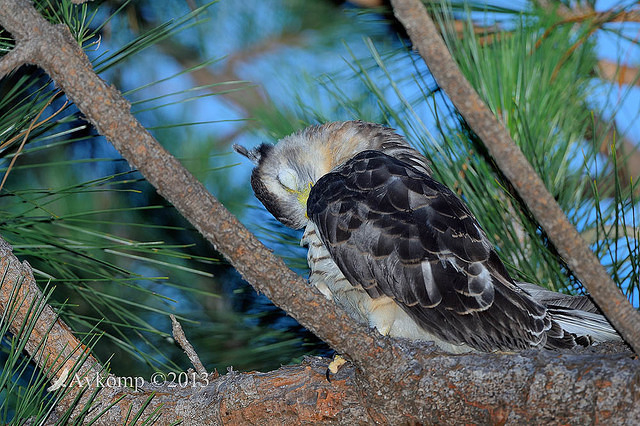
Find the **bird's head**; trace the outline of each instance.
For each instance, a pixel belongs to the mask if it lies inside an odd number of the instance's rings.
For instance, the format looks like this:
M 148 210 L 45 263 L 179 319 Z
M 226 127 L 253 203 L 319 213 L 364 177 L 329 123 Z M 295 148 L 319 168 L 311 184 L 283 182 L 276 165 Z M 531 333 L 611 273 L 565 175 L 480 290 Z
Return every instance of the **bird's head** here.
M 238 145 L 233 146 L 235 150 L 252 161 L 256 166 L 253 170 L 251 177 L 251 183 L 256 196 L 273 216 L 283 224 L 294 229 L 299 229 L 306 226 L 308 219 L 306 213 L 306 204 L 311 187 L 319 177 L 316 165 L 308 156 L 309 153 L 304 151 L 304 145 L 300 143 L 286 143 L 287 137 L 281 142 L 275 145 L 265 143 L 251 150 Z
M 261 201 L 270 213 L 283 224 L 294 229 L 304 228 L 308 222 L 307 211 L 307 199 L 312 188 L 319 179 L 360 152 L 371 149 L 384 149 L 386 144 L 408 146 L 405 141 L 391 129 L 378 124 L 355 121 L 346 121 L 311 126 L 282 139 L 275 145 L 265 143 L 251 150 L 238 145 L 233 145 L 235 150 L 252 161 L 256 166 L 252 172 L 251 183 L 257 198 Z

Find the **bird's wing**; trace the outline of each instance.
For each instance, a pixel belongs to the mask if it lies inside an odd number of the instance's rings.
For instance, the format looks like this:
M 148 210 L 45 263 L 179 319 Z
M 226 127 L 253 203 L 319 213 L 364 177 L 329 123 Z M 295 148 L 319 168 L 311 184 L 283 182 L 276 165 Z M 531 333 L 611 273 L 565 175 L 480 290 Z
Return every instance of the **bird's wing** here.
M 564 340 L 563 332 L 550 319 L 544 307 L 533 300 L 515 285 L 472 214 L 459 198 L 446 187 L 406 163 L 377 151 L 364 151 L 320 179 L 312 189 L 307 206 L 308 217 L 316 224 L 321 237 L 339 268 L 354 286 L 362 286 L 373 299 L 385 295 L 392 298 L 425 329 L 452 343 L 469 345 L 483 351 L 522 349 L 544 344 L 549 335 Z M 567 347 L 574 345 L 565 341 Z

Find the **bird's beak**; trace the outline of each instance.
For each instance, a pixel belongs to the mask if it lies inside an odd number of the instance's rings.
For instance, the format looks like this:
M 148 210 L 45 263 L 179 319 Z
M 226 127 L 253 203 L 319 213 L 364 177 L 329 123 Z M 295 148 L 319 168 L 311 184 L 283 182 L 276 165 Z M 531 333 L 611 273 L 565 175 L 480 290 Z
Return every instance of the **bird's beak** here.
M 297 198 L 301 205 L 304 207 L 305 211 L 305 217 L 306 215 L 306 208 L 309 195 L 313 184 L 310 182 L 303 190 L 298 192 L 297 194 Z

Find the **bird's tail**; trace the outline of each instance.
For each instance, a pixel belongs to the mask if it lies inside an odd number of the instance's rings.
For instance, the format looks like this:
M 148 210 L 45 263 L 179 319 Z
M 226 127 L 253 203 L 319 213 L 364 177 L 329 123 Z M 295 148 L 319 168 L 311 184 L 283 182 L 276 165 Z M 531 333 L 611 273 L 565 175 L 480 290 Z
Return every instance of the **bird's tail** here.
M 575 336 L 578 343 L 587 344 L 594 342 L 616 341 L 622 341 L 621 337 L 609 322 L 594 304 L 588 296 L 573 296 L 557 293 L 529 283 L 517 282 L 518 286 L 530 294 L 532 298 L 546 307 L 552 319 L 560 325 L 563 330 Z
M 600 314 L 573 309 L 559 308 L 548 306 L 548 311 L 552 319 L 558 323 L 564 331 L 575 335 L 577 343 L 582 343 L 583 339 L 588 339 L 584 343 L 589 344 L 595 342 L 616 341 L 614 340 L 622 341 L 621 337 L 615 330 L 604 316 Z

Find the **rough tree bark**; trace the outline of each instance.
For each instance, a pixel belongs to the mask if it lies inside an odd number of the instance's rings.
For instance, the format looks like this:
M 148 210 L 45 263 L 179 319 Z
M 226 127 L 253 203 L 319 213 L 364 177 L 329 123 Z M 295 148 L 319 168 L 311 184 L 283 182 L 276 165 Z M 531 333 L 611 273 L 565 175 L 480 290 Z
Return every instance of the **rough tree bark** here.
M 213 373 L 205 377 L 198 375 L 199 381 L 191 382 L 186 386 L 180 386 L 175 383 L 143 383 L 133 389 L 126 386 L 128 379 L 106 374 L 104 367 L 94 358 L 48 304 L 37 310 L 31 309 L 35 301 L 42 301 L 42 294 L 36 284 L 31 268 L 27 262 L 21 262 L 12 254 L 10 245 L 0 238 L 0 274 L 3 278 L 0 288 L 0 318 L 10 318 L 9 330 L 16 336 L 23 325 L 35 319 L 36 323 L 25 348 L 35 359 L 41 369 L 50 371 L 51 382 L 63 383 L 70 390 L 59 404 L 58 414 L 64 412 L 81 390 L 77 382 L 86 384 L 79 407 L 85 403 L 98 383 L 106 385 L 96 396 L 92 411 L 84 420 L 89 421 L 98 413 L 114 404 L 99 420 L 97 424 L 122 424 L 129 409 L 135 413 L 154 392 L 155 396 L 145 413 L 152 413 L 155 408 L 162 407 L 162 415 L 156 424 L 169 424 L 181 420 L 196 424 L 232 423 L 241 420 L 248 422 L 263 418 L 271 411 L 280 413 L 284 419 L 293 423 L 301 421 L 316 422 L 329 419 L 346 423 L 369 422 L 365 401 L 354 385 L 353 368 L 347 369 L 329 383 L 324 375 L 329 361 L 321 358 L 308 358 L 301 365 L 283 367 L 270 373 L 239 373 L 232 371 L 223 376 Z M 74 366 L 83 356 L 87 359 Z
M 142 383 L 134 389 L 125 386 L 127 378 L 101 375 L 103 368 L 91 355 L 78 371 L 78 375 L 85 375 L 90 385 L 84 388 L 84 403 L 99 381 L 106 385 L 98 392 L 86 422 L 105 409 L 97 424 L 121 424 L 130 410 L 134 413 L 153 395 L 153 399 L 144 411 L 147 415 L 160 408 L 161 417 L 154 424 L 169 424 L 181 420 L 188 424 L 242 424 L 246 423 L 287 424 L 329 421 L 344 424 L 400 424 L 420 422 L 433 423 L 539 423 L 552 424 L 575 423 L 625 423 L 640 418 L 640 372 L 637 361 L 629 353 L 605 354 L 587 351 L 562 353 L 534 350 L 517 354 L 452 355 L 439 353 L 428 343 L 396 342 L 381 337 L 371 352 L 381 354 L 378 367 L 367 365 L 366 373 L 348 364 L 329 382 L 325 377 L 329 359 L 307 358 L 300 365 L 286 366 L 271 372 L 238 373 L 231 370 L 224 377 L 212 372 L 206 379 L 180 386 L 175 383 Z M 10 329 L 15 334 L 28 319 L 31 300 L 42 298 L 29 265 L 21 262 L 11 253 L 11 247 L 0 239 L 0 273 L 4 278 L 0 291 L 0 313 L 15 312 Z M 47 341 L 36 360 L 43 369 L 55 358 L 59 364 L 51 376 L 53 382 L 80 357 L 85 348 L 47 305 L 39 316 L 27 349 L 32 354 L 43 339 Z M 58 412 L 63 412 L 82 389 L 76 386 L 75 376 L 68 375 L 69 394 L 60 402 Z M 13 308 L 6 303 L 12 299 L 11 293 L 15 293 Z
M 156 395 L 146 409 L 147 414 L 162 406 L 162 424 L 182 419 L 194 423 L 246 420 L 267 422 L 276 420 L 273 413 L 280 413 L 289 422 L 330 420 L 346 423 L 468 422 L 479 423 L 527 422 L 576 423 L 601 421 L 624 422 L 639 417 L 640 374 L 638 363 L 627 354 L 611 355 L 591 353 L 534 351 L 517 354 L 486 354 L 453 356 L 435 352 L 429 344 L 393 341 L 358 325 L 287 268 L 261 244 L 177 161 L 130 115 L 128 102 L 94 73 L 88 60 L 66 27 L 48 24 L 27 0 L 0 0 L 0 24 L 16 39 L 16 47 L 0 61 L 0 76 L 24 63 L 32 63 L 42 67 L 88 119 L 150 183 L 186 217 L 236 268 L 255 287 L 338 351 L 352 359 L 354 368 L 345 368 L 329 384 L 324 377 L 325 360 L 314 360 L 268 373 L 232 373 L 221 377 L 209 376 L 209 385 L 178 388 L 145 384 L 136 391 L 120 386 L 106 386 L 99 391 L 94 412 L 109 408 L 100 423 L 122 423 L 130 406 L 136 411 L 154 391 Z M 20 277 L 33 282 L 28 266 L 19 263 L 6 246 L 1 246 L 2 267 L 8 278 L 11 270 L 19 283 Z M 73 335 L 54 315 L 39 318 L 38 327 L 45 331 L 57 321 L 62 338 L 72 339 Z M 66 409 L 62 402 L 59 411 Z

